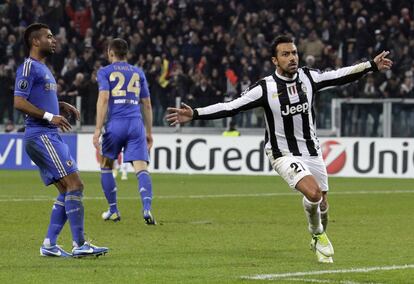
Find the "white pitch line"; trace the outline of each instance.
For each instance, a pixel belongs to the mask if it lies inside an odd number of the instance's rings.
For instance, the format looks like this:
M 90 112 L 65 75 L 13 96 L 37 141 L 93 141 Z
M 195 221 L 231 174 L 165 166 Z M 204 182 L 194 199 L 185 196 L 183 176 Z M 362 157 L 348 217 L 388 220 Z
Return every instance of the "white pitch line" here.
M 330 283 L 349 284 L 362 284 L 362 282 L 358 282 L 346 280 L 325 280 L 319 279 L 301 278 L 286 278 L 282 280 L 285 281 L 298 281 L 302 282 L 321 283 Z M 382 284 L 379 282 L 364 282 L 364 284 Z
M 335 281 L 333 282 L 329 280 L 310 279 L 302 278 L 287 278 L 282 280 L 287 281 L 298 281 L 303 282 L 320 283 L 338 283 Z
M 233 194 L 221 194 L 199 195 L 167 195 L 155 196 L 154 199 L 197 199 L 220 198 L 228 198 L 251 197 L 261 197 L 284 196 L 294 196 L 300 194 L 297 192 L 286 192 L 284 193 L 257 193 L 251 194 L 247 193 Z M 329 195 L 358 195 L 391 194 L 413 194 L 414 190 L 386 190 L 382 191 L 378 190 L 361 190 L 359 191 L 348 191 L 330 192 Z M 14 202 L 37 201 L 49 201 L 54 199 L 54 197 L 40 196 L 35 196 L 23 198 L 1 198 L 1 196 L 6 196 L 0 194 L 0 202 Z M 86 196 L 83 200 L 104 200 L 104 197 L 90 197 Z M 132 200 L 139 199 L 138 195 L 137 197 L 118 197 L 119 200 Z
M 376 267 L 356 268 L 347 269 L 331 270 L 314 271 L 300 272 L 293 272 L 277 274 L 262 274 L 251 276 L 242 276 L 241 278 L 245 279 L 256 280 L 273 280 L 278 279 L 289 278 L 299 276 L 319 275 L 330 274 L 335 274 L 358 273 L 364 273 L 376 271 L 402 270 L 409 269 L 414 269 L 414 264 L 406 264 L 406 265 L 380 266 Z

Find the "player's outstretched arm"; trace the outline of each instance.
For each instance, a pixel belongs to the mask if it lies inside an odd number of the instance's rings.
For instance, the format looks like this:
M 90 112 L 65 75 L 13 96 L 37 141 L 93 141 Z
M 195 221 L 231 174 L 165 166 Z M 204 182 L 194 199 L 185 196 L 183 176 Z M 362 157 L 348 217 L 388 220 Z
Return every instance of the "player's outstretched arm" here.
M 14 99 L 14 107 L 18 110 L 30 116 L 35 118 L 48 120 L 50 123 L 55 125 L 62 129 L 65 132 L 70 130 L 71 126 L 69 122 L 63 116 L 57 115 L 52 114 L 38 108 L 29 102 L 24 98 L 19 96 L 15 96 Z
M 264 80 L 260 80 L 244 91 L 240 97 L 228 102 L 218 103 L 199 108 L 192 109 L 191 107 L 183 103 L 182 102 L 181 108 L 167 108 L 167 114 L 166 118 L 172 127 L 173 126 L 181 123 L 185 123 L 194 120 L 210 120 L 233 116 L 240 112 L 263 106 L 264 99 L 263 92 L 263 86 L 266 82 Z
M 389 54 L 389 51 L 383 51 L 374 58 L 373 60 L 364 62 L 354 65 L 340 68 L 335 70 L 323 72 L 319 72 L 316 70 L 308 69 L 304 69 L 305 73 L 312 78 L 314 90 L 315 91 L 328 87 L 342 85 L 353 82 L 361 78 L 369 72 L 374 71 L 374 72 L 379 71 L 387 70 L 391 68 L 393 62 L 389 59 L 385 57 Z
M 73 106 L 65 102 L 60 101 L 59 104 L 60 112 L 62 113 L 66 112 L 70 114 L 75 116 L 76 120 L 80 121 L 80 114 L 79 110 L 78 110 Z
M 166 119 L 170 124 L 171 126 L 175 126 L 175 125 L 188 122 L 192 120 L 193 118 L 194 113 L 193 109 L 189 106 L 183 103 L 182 103 L 180 108 L 167 107 L 167 112 Z

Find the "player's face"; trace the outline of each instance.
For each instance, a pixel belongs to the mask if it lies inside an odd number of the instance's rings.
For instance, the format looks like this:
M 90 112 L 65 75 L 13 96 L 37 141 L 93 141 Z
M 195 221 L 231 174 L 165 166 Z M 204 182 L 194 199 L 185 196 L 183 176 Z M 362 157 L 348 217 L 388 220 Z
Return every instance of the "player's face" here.
M 282 43 L 276 46 L 276 57 L 272 57 L 273 62 L 277 68 L 280 74 L 291 75 L 295 74 L 297 72 L 298 68 L 298 63 L 299 59 L 297 49 L 294 43 Z
M 48 29 L 41 29 L 40 31 L 40 35 L 38 38 L 39 50 L 46 55 L 50 55 L 54 53 L 56 48 L 56 40 L 53 35 L 51 31 Z

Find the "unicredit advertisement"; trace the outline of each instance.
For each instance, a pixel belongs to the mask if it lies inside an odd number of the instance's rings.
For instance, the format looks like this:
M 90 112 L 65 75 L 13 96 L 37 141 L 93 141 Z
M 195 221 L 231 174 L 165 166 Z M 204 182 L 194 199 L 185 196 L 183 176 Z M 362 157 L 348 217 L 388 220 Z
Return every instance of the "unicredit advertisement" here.
M 154 139 L 154 145 L 151 151 L 150 171 L 159 173 L 214 174 L 271 175 L 275 174 L 270 165 L 263 148 L 263 136 L 255 136 L 225 137 L 218 135 L 191 135 L 169 134 L 155 134 Z M 414 139 L 390 138 L 321 138 L 320 140 L 324 159 L 330 176 L 353 177 L 383 177 L 414 178 Z M 23 136 L 19 134 L 0 134 L 0 169 L 36 169 L 35 165 L 31 162 L 24 149 Z M 93 146 L 91 134 L 63 135 L 64 141 L 68 144 L 73 157 L 77 160 L 78 166 L 81 171 L 99 171 L 96 151 Z
M 255 136 L 225 137 L 218 135 L 202 135 L 156 134 L 154 138 L 154 145 L 151 151 L 151 161 L 150 168 L 151 172 L 168 173 L 215 174 L 271 175 L 275 174 L 270 165 L 263 148 L 263 136 Z M 322 151 L 329 175 L 345 177 L 385 177 L 414 178 L 414 139 L 386 138 L 320 138 Z M 78 135 L 78 163 L 80 170 L 95 171 L 99 170 L 95 151 L 92 145 L 92 135 Z

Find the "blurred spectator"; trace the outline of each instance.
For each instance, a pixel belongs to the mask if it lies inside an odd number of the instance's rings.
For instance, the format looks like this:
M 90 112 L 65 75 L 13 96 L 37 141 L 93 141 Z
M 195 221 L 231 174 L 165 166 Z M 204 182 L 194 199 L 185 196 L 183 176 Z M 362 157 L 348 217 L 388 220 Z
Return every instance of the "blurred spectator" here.
M 13 99 L 14 79 L 14 75 L 11 68 L 8 66 L 0 63 L 0 121 L 1 125 L 5 119 L 11 123 L 14 121 L 13 116 L 14 109 L 13 108 Z
M 83 37 L 85 36 L 87 29 L 92 27 L 92 13 L 91 0 L 81 1 L 77 1 L 77 3 L 81 3 L 74 9 L 72 6 L 71 0 L 66 0 L 66 5 L 65 9 L 67 14 L 71 20 L 74 24 L 75 30 Z
M 96 113 L 96 106 L 98 95 L 98 86 L 96 76 L 97 72 L 96 70 L 92 72 L 91 77 L 84 82 L 79 90 L 79 94 L 82 98 L 82 108 L 83 124 L 91 125 L 95 125 Z
M 64 96 L 61 96 L 61 100 L 62 100 L 69 103 L 70 104 L 75 106 L 76 104 L 76 97 L 81 95 L 84 82 L 84 75 L 81 73 L 77 73 L 74 80 L 66 91 Z
M 241 134 L 237 129 L 237 125 L 235 121 L 234 120 L 230 120 L 228 128 L 221 134 L 225 137 L 234 137 L 241 136 Z
M 358 126 L 357 135 L 362 137 L 366 136 L 371 137 L 378 137 L 378 129 L 380 121 L 380 116 L 383 111 L 383 105 L 381 104 L 369 103 L 371 104 L 362 104 L 358 105 L 359 111 Z M 372 99 L 376 99 L 379 95 L 379 91 L 377 87 L 374 83 L 374 79 L 372 75 L 368 75 L 364 81 L 365 81 L 362 88 L 362 93 L 361 97 L 366 98 Z M 370 118 L 368 121 L 368 117 Z
M 164 124 L 163 119 L 165 111 L 168 106 L 168 98 L 165 89 L 168 85 L 166 85 L 164 81 L 161 80 L 161 76 L 166 73 L 163 70 L 162 61 L 160 57 L 155 57 L 155 58 L 150 68 L 149 72 L 147 72 L 148 81 L 151 91 L 151 99 L 153 106 L 153 122 L 155 126 L 161 126 Z
M 252 125 L 252 115 L 253 111 L 245 111 L 247 112 L 243 112 L 238 115 L 237 115 L 239 119 L 238 118 L 237 124 L 242 127 L 251 127 Z M 240 82 L 239 87 L 240 85 L 240 91 L 241 93 L 248 89 L 249 87 L 252 83 L 248 77 L 249 76 L 245 75 Z
M 298 51 L 302 53 L 302 57 L 305 58 L 309 56 L 310 55 L 314 57 L 316 62 L 320 61 L 322 57 L 322 53 L 324 48 L 324 44 L 322 42 L 319 38 L 315 30 L 313 30 L 308 34 L 310 35 L 306 38 L 300 41 L 298 47 Z
M 194 98 L 194 103 L 195 101 L 194 107 L 201 107 L 212 104 L 212 103 L 216 103 L 216 96 L 214 90 L 210 84 L 205 76 L 203 76 L 200 81 L 199 85 L 196 85 L 192 91 L 191 92 Z M 200 119 L 199 124 L 199 126 L 204 126 L 206 125 L 206 121 L 201 121 Z
M 69 53 L 66 58 L 65 58 L 63 67 L 61 71 L 61 75 L 62 75 L 66 82 L 71 82 L 77 72 L 78 63 L 81 59 L 77 57 L 77 54 L 74 48 L 69 48 Z

